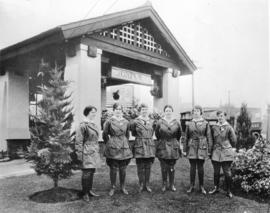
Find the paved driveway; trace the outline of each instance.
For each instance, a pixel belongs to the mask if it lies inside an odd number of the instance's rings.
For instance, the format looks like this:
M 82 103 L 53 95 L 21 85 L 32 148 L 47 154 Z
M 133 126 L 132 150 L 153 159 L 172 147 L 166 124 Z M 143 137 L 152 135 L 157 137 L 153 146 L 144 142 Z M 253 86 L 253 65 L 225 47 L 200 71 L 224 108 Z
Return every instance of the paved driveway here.
M 1 179 L 13 176 L 19 176 L 24 175 L 31 174 L 35 172 L 30 166 L 32 165 L 24 159 L 20 159 L 18 160 L 14 160 L 6 162 L 0 162 L 0 179 Z

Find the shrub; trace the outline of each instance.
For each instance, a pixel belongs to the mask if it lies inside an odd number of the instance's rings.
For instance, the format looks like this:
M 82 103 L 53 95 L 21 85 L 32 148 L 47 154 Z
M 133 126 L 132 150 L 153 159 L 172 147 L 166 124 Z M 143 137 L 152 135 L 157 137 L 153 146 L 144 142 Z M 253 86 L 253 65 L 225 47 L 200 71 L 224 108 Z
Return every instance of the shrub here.
M 233 164 L 232 165 L 233 180 L 236 186 L 240 186 L 241 189 L 246 192 L 252 192 L 257 194 L 262 197 L 268 197 L 270 194 L 270 143 L 265 140 L 261 139 L 257 140 L 254 146 L 246 151 L 245 149 L 239 150 L 239 151 Z
M 246 149 L 246 150 L 250 149 L 254 146 L 255 142 L 255 138 L 253 136 L 249 136 L 246 138 L 239 138 L 238 136 L 237 144 L 236 146 L 237 150 L 242 149 Z

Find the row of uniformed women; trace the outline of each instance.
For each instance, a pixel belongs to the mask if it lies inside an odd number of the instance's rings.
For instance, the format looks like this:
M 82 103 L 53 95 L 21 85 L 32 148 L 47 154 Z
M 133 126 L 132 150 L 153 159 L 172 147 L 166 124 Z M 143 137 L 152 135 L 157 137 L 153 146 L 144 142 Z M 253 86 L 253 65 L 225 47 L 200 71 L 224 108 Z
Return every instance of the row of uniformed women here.
M 167 187 L 167 179 L 169 175 L 169 190 L 176 191 L 174 183 L 175 171 L 174 167 L 181 154 L 180 144 L 179 140 L 182 132 L 180 123 L 172 116 L 173 112 L 173 108 L 169 105 L 164 106 L 164 118 L 160 119 L 154 127 L 153 121 L 148 118 L 148 109 L 147 105 L 143 104 L 139 107 L 140 116 L 130 123 L 122 117 L 122 106 L 119 104 L 114 104 L 113 109 L 114 115 L 104 123 L 103 138 L 106 145 L 104 153 L 107 165 L 110 167 L 110 174 L 111 188 L 109 194 L 111 196 L 115 194 L 117 170 L 119 170 L 120 190 L 125 194 L 129 194 L 125 187 L 126 168 L 132 157 L 136 158 L 137 171 L 139 182 L 139 191 L 152 191 L 149 184 L 150 180 L 151 169 L 155 156 L 159 159 L 161 167 L 162 181 L 162 192 L 166 191 Z M 218 114 L 219 120 L 218 124 L 213 126 L 211 135 L 210 125 L 201 117 L 202 112 L 202 108 L 198 106 L 193 109 L 194 119 L 187 125 L 186 134 L 186 139 L 184 145 L 184 154 L 190 159 L 190 189 L 186 192 L 190 193 L 194 190 L 196 170 L 197 166 L 201 193 L 206 194 L 203 184 L 203 165 L 204 161 L 208 156 L 212 157 L 214 169 L 214 182 L 215 186 L 214 190 L 210 191 L 211 194 L 218 192 L 219 174 L 221 165 L 224 171 L 228 188 L 228 194 L 231 198 L 230 186 L 231 180 L 230 169 L 233 153 L 231 149 L 235 142 L 235 136 L 233 130 L 226 122 L 223 111 Z M 82 161 L 82 183 L 83 199 L 88 201 L 90 196 L 99 196 L 92 191 L 93 177 L 96 168 L 100 167 L 100 159 L 98 145 L 99 132 L 94 120 L 97 111 L 95 107 L 90 106 L 85 108 L 84 113 L 86 119 L 81 123 L 77 131 L 76 143 L 76 147 L 78 159 Z M 130 130 L 135 139 L 134 146 L 131 148 L 128 141 Z M 157 140 L 157 145 L 153 140 L 154 130 Z M 214 144 L 212 141 L 213 134 Z

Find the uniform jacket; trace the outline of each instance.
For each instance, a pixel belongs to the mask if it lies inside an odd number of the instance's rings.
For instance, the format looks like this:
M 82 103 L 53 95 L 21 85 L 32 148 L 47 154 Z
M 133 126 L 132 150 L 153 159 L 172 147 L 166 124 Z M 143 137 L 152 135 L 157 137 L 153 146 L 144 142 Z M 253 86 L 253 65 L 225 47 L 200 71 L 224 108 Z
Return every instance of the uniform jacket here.
M 193 119 L 192 121 L 187 124 L 186 129 L 186 139 L 183 145 L 183 151 L 187 153 L 187 157 L 190 159 L 206 159 L 210 154 L 211 156 L 212 146 L 212 141 L 211 130 L 209 125 L 207 121 L 203 119 L 197 121 Z
M 83 121 L 85 122 L 81 122 L 77 130 L 76 131 L 76 137 L 75 148 L 78 159 L 82 162 L 82 168 L 96 168 L 101 166 L 101 161 L 99 151 L 99 145 L 98 141 L 99 135 L 99 131 L 97 127 L 94 123 L 87 121 Z
M 225 161 L 233 161 L 234 159 L 235 153 L 232 147 L 235 147 L 236 143 L 236 136 L 234 131 L 232 127 L 226 122 L 222 125 L 218 124 L 218 123 L 212 126 L 213 145 L 212 160 L 220 162 Z
M 155 157 L 155 144 L 153 140 L 154 127 L 153 126 L 153 121 L 149 119 L 145 120 L 140 117 L 139 117 L 135 119 L 130 123 L 130 129 L 132 133 L 132 134 L 135 138 L 135 140 L 133 148 L 133 154 L 135 158 L 146 158 Z
M 180 144 L 179 140 L 181 136 L 182 131 L 180 123 L 175 119 L 174 119 L 169 123 L 164 119 L 160 119 L 156 125 L 155 134 L 158 141 L 157 144 L 156 156 L 159 158 L 164 159 L 177 159 L 179 158 L 181 153 L 180 148 Z
M 103 132 L 103 139 L 106 145 L 104 155 L 108 158 L 112 159 L 121 160 L 129 159 L 133 157 L 130 147 L 128 139 L 129 139 L 129 123 L 126 119 L 122 118 L 120 121 L 113 117 L 111 118 L 105 122 Z

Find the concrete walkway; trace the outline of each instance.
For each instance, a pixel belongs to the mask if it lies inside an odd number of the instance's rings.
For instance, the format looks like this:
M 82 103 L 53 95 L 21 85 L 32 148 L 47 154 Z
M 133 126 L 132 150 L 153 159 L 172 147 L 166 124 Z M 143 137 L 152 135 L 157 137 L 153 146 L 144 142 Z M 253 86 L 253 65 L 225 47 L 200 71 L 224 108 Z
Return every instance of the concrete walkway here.
M 25 175 L 32 174 L 36 172 L 30 167 L 32 165 L 24 159 L 17 159 L 19 160 L 15 160 L 4 162 L 0 162 L 0 179 L 6 178 L 8 177 Z

